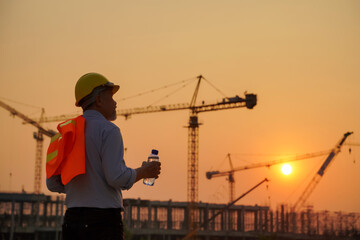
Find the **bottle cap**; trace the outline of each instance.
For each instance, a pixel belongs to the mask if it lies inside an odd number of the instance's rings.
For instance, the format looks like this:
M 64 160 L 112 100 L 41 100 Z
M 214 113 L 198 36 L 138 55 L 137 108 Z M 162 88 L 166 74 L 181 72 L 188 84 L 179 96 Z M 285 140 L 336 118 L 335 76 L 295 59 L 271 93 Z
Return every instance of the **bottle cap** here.
M 155 155 L 158 155 L 158 150 L 154 149 L 153 148 L 151 153 Z

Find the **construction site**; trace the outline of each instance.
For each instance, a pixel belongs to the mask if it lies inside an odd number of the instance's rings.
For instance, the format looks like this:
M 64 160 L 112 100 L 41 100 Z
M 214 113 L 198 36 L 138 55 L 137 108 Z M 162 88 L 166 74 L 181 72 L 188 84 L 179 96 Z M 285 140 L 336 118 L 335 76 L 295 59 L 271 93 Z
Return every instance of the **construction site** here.
M 189 229 L 189 202 L 157 201 L 152 201 L 137 199 L 124 199 L 125 210 L 123 214 L 123 219 L 125 226 L 125 239 L 162 239 L 171 240 L 191 238 L 204 240 L 227 239 L 241 239 L 245 240 L 262 239 L 360 239 L 360 213 L 327 212 L 329 211 L 316 212 L 310 207 L 303 211 L 293 212 L 287 205 L 281 205 L 277 210 L 272 210 L 265 206 L 253 206 L 235 205 L 228 207 L 224 204 L 198 203 L 193 224 L 195 231 Z M 41 194 L 0 193 L 0 239 L 44 240 L 51 239 L 56 240 L 61 239 L 61 226 L 66 208 L 62 197 L 52 197 Z M 189 232 L 193 233 L 190 237 Z
M 352 132 L 346 132 L 331 150 L 299 155 L 292 158 L 286 158 L 234 167 L 230 154 L 226 155 L 231 169 L 224 171 L 206 171 L 206 178 L 226 177 L 229 184 L 229 199 L 228 204 L 207 203 L 199 201 L 199 128 L 198 113 L 238 108 L 253 109 L 257 104 L 257 94 L 246 93 L 244 97 L 225 97 L 219 102 L 197 104 L 197 97 L 201 82 L 207 80 L 201 75 L 196 78 L 197 83 L 190 103 L 153 106 L 117 110 L 117 115 L 126 118 L 138 114 L 185 110 L 189 111 L 188 133 L 187 186 L 187 202 L 171 201 L 153 201 L 142 199 L 124 199 L 124 205 L 123 220 L 125 224 L 126 239 L 202 239 L 206 240 L 219 239 L 318 239 L 360 239 L 360 213 L 333 212 L 327 211 L 316 211 L 306 202 Z M 24 193 L 5 192 L 0 193 L 0 240 L 28 240 L 61 239 L 61 227 L 66 209 L 64 196 L 48 196 L 41 193 L 43 160 L 42 160 L 44 136 L 51 137 L 57 133 L 42 126 L 48 122 L 59 122 L 72 118 L 77 115 L 62 115 L 51 117 L 46 117 L 43 110 L 40 119 L 32 119 L 0 100 L 0 106 L 25 122 L 33 126 L 37 129 L 33 136 L 36 141 L 36 151 L 34 181 L 34 193 Z M 252 205 L 238 205 L 238 201 L 264 183 L 270 181 L 266 178 L 238 197 L 234 193 L 235 185 L 234 174 L 238 171 L 264 167 L 312 158 L 320 156 L 327 156 L 297 201 L 292 205 L 283 204 L 272 210 L 269 206 Z
M 121 223 L 127 240 L 360 240 L 360 0 L 205 0 L 187 1 L 149 0 L 142 1 L 96 0 L 74 1 L 38 0 L 22 1 L 0 0 L 0 240 L 67 240 L 73 238 L 106 238 L 109 234 L 122 235 Z M 82 81 L 87 76 L 95 81 Z

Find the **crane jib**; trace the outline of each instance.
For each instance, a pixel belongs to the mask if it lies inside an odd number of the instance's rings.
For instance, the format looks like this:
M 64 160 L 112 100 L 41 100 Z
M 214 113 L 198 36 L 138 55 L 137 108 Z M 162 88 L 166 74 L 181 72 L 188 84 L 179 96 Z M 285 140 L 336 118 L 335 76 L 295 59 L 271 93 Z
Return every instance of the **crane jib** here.
M 323 176 L 324 173 L 327 167 L 330 163 L 334 157 L 335 156 L 335 152 L 333 151 L 332 151 L 324 162 L 320 169 L 319 168 L 318 175 Z
M 338 144 L 336 148 L 333 149 L 317 173 L 318 175 L 323 176 L 324 173 L 326 169 L 331 162 L 332 160 L 340 150 L 341 147 L 345 141 L 347 137 L 353 133 L 354 132 L 346 132 L 343 137 Z

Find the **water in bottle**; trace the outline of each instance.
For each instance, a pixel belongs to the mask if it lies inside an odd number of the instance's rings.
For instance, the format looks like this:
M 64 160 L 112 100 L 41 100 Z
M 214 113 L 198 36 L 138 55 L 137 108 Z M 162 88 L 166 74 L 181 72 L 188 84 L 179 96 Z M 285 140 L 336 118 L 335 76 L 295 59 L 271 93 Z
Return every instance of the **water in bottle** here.
M 158 150 L 154 149 L 152 149 L 152 151 L 150 155 L 149 154 L 147 162 L 158 161 L 159 161 Z M 143 182 L 144 184 L 149 186 L 153 186 L 155 181 L 155 178 L 144 178 Z

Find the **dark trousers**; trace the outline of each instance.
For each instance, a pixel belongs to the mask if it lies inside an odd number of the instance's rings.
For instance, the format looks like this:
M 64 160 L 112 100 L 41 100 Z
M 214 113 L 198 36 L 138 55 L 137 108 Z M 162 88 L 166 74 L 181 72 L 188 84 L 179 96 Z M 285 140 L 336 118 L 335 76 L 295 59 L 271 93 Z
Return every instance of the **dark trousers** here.
M 68 208 L 65 214 L 64 221 L 62 229 L 62 234 L 63 240 L 123 240 L 123 225 L 121 213 L 121 209 L 111 209 L 89 208 Z

